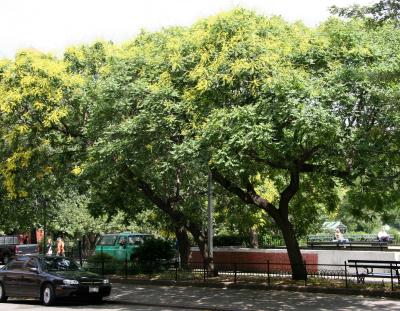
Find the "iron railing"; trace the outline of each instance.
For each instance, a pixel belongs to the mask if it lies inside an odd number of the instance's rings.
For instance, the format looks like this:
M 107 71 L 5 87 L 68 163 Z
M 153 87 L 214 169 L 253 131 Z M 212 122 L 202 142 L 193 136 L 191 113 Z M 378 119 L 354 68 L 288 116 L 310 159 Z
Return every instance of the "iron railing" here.
M 304 263 L 306 270 L 306 274 L 302 280 L 298 281 L 292 281 L 292 268 L 290 263 L 268 261 L 264 262 L 245 262 L 229 263 L 220 262 L 214 263 L 212 267 L 203 262 L 190 262 L 189 266 L 185 268 L 180 266 L 179 262 L 149 262 L 142 264 L 128 260 L 122 261 L 99 261 L 84 262 L 84 267 L 89 270 L 100 274 L 113 275 L 126 278 L 137 277 L 150 279 L 156 275 L 156 279 L 161 280 L 177 281 L 212 282 L 212 283 L 219 282 L 238 284 L 258 284 L 267 286 L 280 285 L 290 285 L 294 284 L 307 286 L 347 288 L 363 288 L 385 290 L 400 291 L 399 280 L 399 275 L 394 275 L 393 279 L 383 278 L 370 278 L 366 277 L 364 283 L 358 283 L 357 275 L 355 269 L 348 266 L 347 262 L 340 264 L 328 264 Z

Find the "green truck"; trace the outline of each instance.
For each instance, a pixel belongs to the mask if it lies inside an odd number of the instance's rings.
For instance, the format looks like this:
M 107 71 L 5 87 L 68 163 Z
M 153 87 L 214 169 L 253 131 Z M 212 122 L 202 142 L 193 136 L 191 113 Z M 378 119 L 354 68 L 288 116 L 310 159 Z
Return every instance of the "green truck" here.
M 107 254 L 119 260 L 133 260 L 135 257 L 135 252 L 138 247 L 147 240 L 153 238 L 153 236 L 149 234 L 137 233 L 125 232 L 120 233 L 106 234 L 101 236 L 96 245 L 96 249 L 95 250 L 96 254 Z

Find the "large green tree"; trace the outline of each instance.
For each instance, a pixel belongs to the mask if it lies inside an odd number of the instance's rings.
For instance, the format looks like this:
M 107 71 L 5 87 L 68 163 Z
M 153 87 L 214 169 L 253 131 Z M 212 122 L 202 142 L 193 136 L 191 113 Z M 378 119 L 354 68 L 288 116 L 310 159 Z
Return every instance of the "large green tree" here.
M 188 232 L 192 235 L 204 258 L 208 258 L 208 253 L 203 224 L 207 182 L 207 166 L 191 166 L 177 160 L 174 154 L 174 148 L 181 143 L 190 119 L 182 96 L 186 85 L 186 72 L 194 67 L 199 58 L 198 51 L 193 48 L 191 33 L 182 28 L 173 28 L 157 33 L 144 33 L 123 47 L 120 52 L 111 57 L 108 64 L 101 73 L 92 100 L 93 109 L 88 120 L 89 124 L 87 133 L 92 143 L 86 162 L 82 163 L 83 177 L 91 180 L 91 187 L 94 197 L 102 198 L 103 206 L 119 206 L 127 211 L 133 208 L 155 207 L 168 216 L 178 239 L 182 261 L 188 263 L 190 248 Z
M 398 156 L 395 152 L 398 131 L 397 106 L 392 100 L 397 92 L 397 84 L 374 80 L 374 74 L 384 69 L 388 62 L 396 63 L 398 40 L 393 33 L 398 31 L 389 26 L 384 29 L 371 30 L 361 21 L 343 22 L 332 19 L 314 31 L 299 24 L 289 24 L 278 18 L 269 19 L 244 10 L 236 10 L 196 24 L 192 35 L 198 38 L 198 47 L 202 54 L 201 60 L 189 74 L 194 85 L 186 90 L 185 97 L 196 108 L 198 124 L 193 127 L 192 136 L 186 136 L 186 143 L 181 146 L 191 155 L 197 152 L 199 158 L 208 162 L 215 180 L 245 203 L 259 207 L 272 217 L 282 231 L 295 279 L 303 279 L 306 274 L 298 244 L 293 220 L 299 217 L 298 209 L 308 203 L 308 218 L 313 219 L 315 209 L 322 203 L 327 206 L 334 206 L 337 202 L 337 186 L 339 182 L 349 183 L 369 175 L 382 176 L 382 172 L 397 171 Z M 271 180 L 279 195 L 271 199 L 265 196 L 257 189 L 265 178 Z M 308 201 L 312 192 L 314 198 Z
M 20 230 L 34 226 L 39 223 L 43 224 L 43 213 L 57 209 L 57 202 L 51 199 L 56 197 L 60 190 L 67 193 L 70 189 L 81 188 L 74 176 L 80 172 L 76 164 L 78 159 L 82 158 L 88 144 L 85 133 L 86 122 L 89 112 L 86 99 L 91 89 L 94 78 L 105 58 L 105 49 L 111 45 L 98 42 L 94 45 L 71 48 L 67 50 L 63 59 L 34 50 L 19 51 L 13 60 L 4 60 L 0 62 L 0 132 L 1 140 L 0 153 L 1 159 L 0 170 L 3 194 L 1 207 L 3 215 L 10 215 L 9 219 L 14 219 L 13 226 L 7 226 L 7 231 Z
M 65 181 L 65 173 L 71 170 L 69 159 L 70 150 L 75 146 L 74 140 L 78 134 L 69 125 L 67 117 L 79 114 L 79 98 L 81 94 L 82 80 L 80 76 L 69 73 L 67 67 L 63 61 L 49 54 L 45 54 L 34 50 L 26 50 L 18 53 L 14 60 L 5 60 L 0 62 L 0 132 L 1 140 L 0 155 L 1 159 L 0 170 L 3 193 L 1 208 L 4 214 L 10 215 L 25 227 L 30 220 L 31 226 L 40 221 L 42 207 L 45 203 L 43 199 L 49 196 L 61 178 Z

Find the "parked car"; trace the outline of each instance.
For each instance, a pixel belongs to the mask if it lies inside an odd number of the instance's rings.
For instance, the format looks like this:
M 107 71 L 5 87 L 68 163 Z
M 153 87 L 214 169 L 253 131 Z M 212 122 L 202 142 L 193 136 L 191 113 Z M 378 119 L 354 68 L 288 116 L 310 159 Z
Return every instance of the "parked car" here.
M 5 302 L 10 297 L 39 298 L 44 305 L 52 305 L 57 298 L 77 296 L 87 297 L 98 302 L 99 302 L 106 296 L 110 295 L 111 287 L 109 280 L 93 273 L 84 271 L 74 260 L 66 257 L 28 256 L 18 256 L 0 270 L 0 302 Z
M 8 264 L 9 260 L 17 255 L 32 254 L 39 254 L 39 244 L 21 244 L 17 236 L 0 236 L 0 261 L 4 264 Z
M 96 249 L 95 250 L 96 254 L 108 254 L 115 258 L 119 260 L 133 260 L 135 257 L 135 252 L 138 246 L 140 246 L 145 240 L 154 238 L 149 234 L 122 232 L 124 233 L 105 234 L 101 236 L 96 245 Z

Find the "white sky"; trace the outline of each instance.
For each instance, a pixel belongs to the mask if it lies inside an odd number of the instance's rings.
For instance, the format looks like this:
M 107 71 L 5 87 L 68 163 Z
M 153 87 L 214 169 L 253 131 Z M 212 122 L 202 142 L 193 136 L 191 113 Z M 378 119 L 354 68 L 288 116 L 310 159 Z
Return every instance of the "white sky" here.
M 90 43 L 98 39 L 111 40 L 117 43 L 134 36 L 143 28 L 147 30 L 156 30 L 166 26 L 175 25 L 190 25 L 198 19 L 240 6 L 252 9 L 266 15 L 281 15 L 288 21 L 303 20 L 307 25 L 314 26 L 329 16 L 327 8 L 332 5 L 345 6 L 355 3 L 360 4 L 370 4 L 377 1 L 371 0 L 0 0 L 0 57 L 12 58 L 17 50 L 21 48 L 34 48 L 44 51 L 61 51 L 67 46 L 82 43 Z

